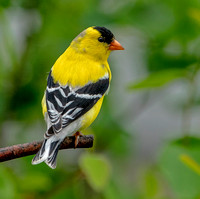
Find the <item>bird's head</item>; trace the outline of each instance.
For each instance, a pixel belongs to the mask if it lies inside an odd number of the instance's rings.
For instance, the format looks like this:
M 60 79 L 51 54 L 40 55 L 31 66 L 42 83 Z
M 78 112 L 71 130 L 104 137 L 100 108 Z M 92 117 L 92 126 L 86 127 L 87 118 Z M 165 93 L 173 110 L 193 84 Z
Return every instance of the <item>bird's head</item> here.
M 72 41 L 71 46 L 76 50 L 81 53 L 84 53 L 89 56 L 95 59 L 103 60 L 107 60 L 108 57 L 111 51 L 116 50 L 124 50 L 124 49 L 121 45 L 115 38 L 112 32 L 104 27 L 94 26 L 95 27 L 90 27 L 85 30 L 82 32 Z

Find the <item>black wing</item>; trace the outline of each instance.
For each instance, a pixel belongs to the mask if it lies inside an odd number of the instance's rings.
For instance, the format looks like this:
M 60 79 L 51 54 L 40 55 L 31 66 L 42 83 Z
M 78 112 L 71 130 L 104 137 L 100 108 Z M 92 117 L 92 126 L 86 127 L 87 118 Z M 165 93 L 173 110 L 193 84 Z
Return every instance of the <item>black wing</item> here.
M 48 77 L 46 93 L 46 99 L 47 111 L 52 125 L 53 133 L 59 133 L 62 129 L 66 127 L 71 123 L 83 115 L 93 107 L 97 102 L 106 92 L 109 86 L 109 76 L 107 75 L 101 79 L 94 83 L 89 83 L 83 87 L 78 87 L 80 88 L 73 89 L 69 86 L 60 86 L 60 84 L 54 82 L 50 72 Z

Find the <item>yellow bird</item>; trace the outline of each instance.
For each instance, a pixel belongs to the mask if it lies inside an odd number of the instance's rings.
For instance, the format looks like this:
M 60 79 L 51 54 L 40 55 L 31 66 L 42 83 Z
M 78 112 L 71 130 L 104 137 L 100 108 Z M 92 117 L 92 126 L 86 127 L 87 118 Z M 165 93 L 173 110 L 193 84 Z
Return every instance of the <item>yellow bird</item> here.
M 111 31 L 103 27 L 96 26 L 88 28 L 82 32 L 74 39 L 66 50 L 57 60 L 50 71 L 47 82 L 47 87 L 42 102 L 43 113 L 47 124 L 47 130 L 44 136 L 44 140 L 41 148 L 33 159 L 31 164 L 38 164 L 44 161 L 47 165 L 53 169 L 56 168 L 56 158 L 61 144 L 66 136 L 76 135 L 75 146 L 78 142 L 79 131 L 90 126 L 97 116 L 100 110 L 104 96 L 108 90 L 111 78 L 111 72 L 107 60 L 112 50 L 121 50 L 125 49 L 115 39 Z

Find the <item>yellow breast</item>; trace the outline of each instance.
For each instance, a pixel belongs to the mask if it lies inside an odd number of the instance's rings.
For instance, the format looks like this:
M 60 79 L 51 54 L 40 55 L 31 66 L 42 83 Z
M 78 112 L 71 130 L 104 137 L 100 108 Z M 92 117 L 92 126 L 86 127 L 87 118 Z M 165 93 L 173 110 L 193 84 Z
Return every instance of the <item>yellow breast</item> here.
M 46 111 L 47 112 L 46 99 L 45 94 L 42 99 L 41 106 L 42 104 L 42 112 L 45 117 L 45 115 Z
M 99 111 L 100 111 L 104 96 L 93 106 L 93 108 L 88 111 L 82 118 L 83 118 L 82 122 L 82 126 L 80 130 L 82 130 L 90 126 L 96 118 L 99 113 Z
M 99 62 L 98 60 L 94 60 L 90 58 L 87 54 L 81 53 L 77 53 L 74 49 L 70 48 L 68 48 L 58 59 L 54 65 L 52 69 L 52 74 L 55 82 L 58 82 L 62 85 L 67 85 L 67 84 L 73 87 L 82 86 L 83 86 L 89 82 L 95 82 L 106 74 L 109 74 L 110 80 L 111 78 L 111 74 L 109 66 L 106 59 L 106 61 Z

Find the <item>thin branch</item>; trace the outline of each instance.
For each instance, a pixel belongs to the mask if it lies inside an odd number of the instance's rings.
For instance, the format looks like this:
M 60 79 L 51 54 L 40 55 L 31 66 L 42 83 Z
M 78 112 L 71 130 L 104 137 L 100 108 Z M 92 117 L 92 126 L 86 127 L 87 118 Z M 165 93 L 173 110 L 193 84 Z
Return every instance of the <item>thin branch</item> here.
M 27 156 L 32 155 L 37 153 L 37 152 L 40 148 L 42 144 L 42 141 L 34 141 L 36 142 L 22 144 L 14 145 L 9 147 L 1 148 L 0 149 L 0 162 L 2 162 L 10 160 Z M 76 148 L 91 148 L 93 145 L 93 141 L 94 137 L 92 135 L 88 135 L 86 136 L 81 136 L 80 135 L 78 144 Z M 75 138 L 74 136 L 69 136 L 71 137 L 66 137 L 64 141 L 62 143 L 60 149 L 65 149 L 74 148 Z

